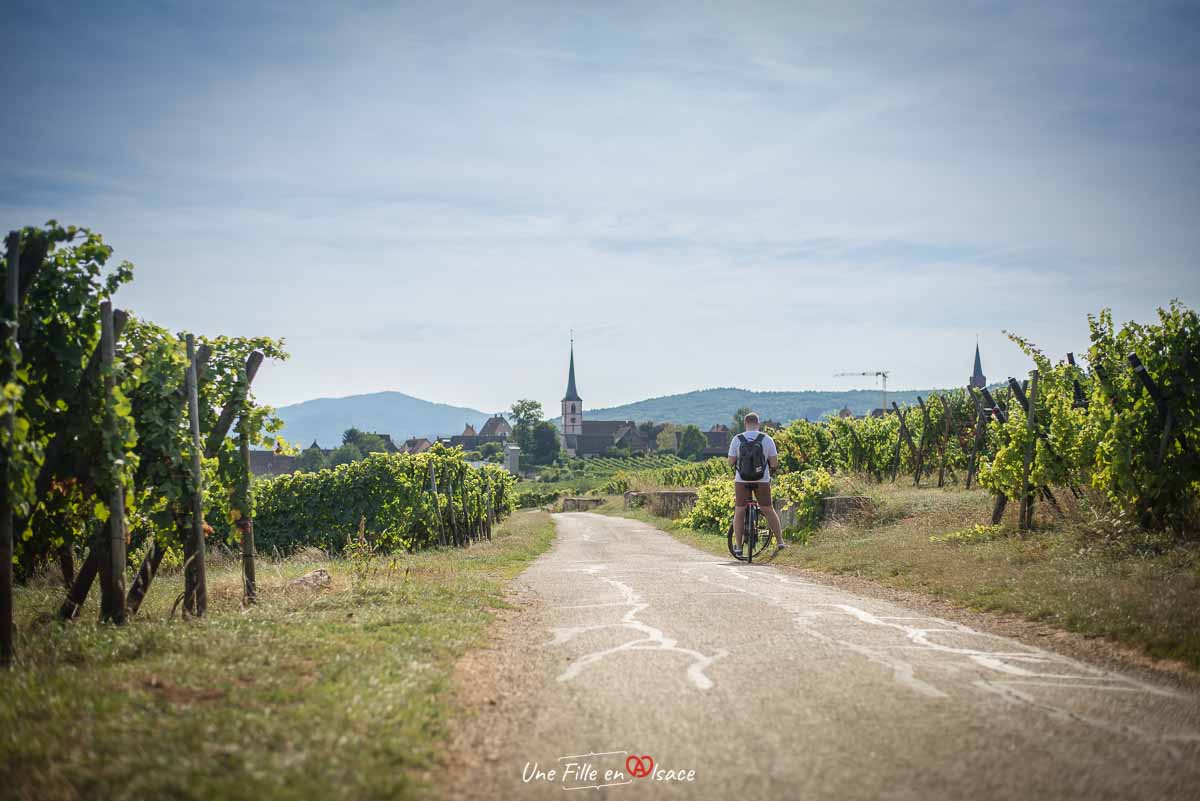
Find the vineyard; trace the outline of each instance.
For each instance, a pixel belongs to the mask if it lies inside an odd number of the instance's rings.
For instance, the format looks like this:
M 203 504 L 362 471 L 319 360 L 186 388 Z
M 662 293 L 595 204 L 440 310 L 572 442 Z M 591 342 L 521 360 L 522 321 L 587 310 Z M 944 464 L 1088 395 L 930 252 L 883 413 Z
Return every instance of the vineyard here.
M 889 414 L 877 417 L 799 420 L 771 432 L 778 446 L 780 462 L 778 494 L 797 503 L 810 503 L 813 492 L 833 492 L 823 475 L 860 474 L 880 483 L 908 480 L 915 486 L 983 486 L 995 496 L 990 523 L 1000 523 L 1011 501 L 1019 506 L 1018 527 L 1034 528 L 1035 507 L 1044 506 L 1052 516 L 1062 515 L 1064 494 L 1094 513 L 1181 538 L 1195 538 L 1200 528 L 1200 322 L 1195 312 L 1176 302 L 1159 312 L 1157 323 L 1115 326 L 1108 310 L 1090 318 L 1090 342 L 1083 365 L 1071 353 L 1056 362 L 1025 338 L 1009 334 L 1036 366 L 1027 379 L 1011 378 L 1001 386 L 957 389 L 918 399 L 918 405 L 902 408 L 893 403 Z M 726 460 L 716 459 L 697 464 L 686 463 L 665 468 L 616 471 L 595 492 L 615 495 L 646 486 L 699 487 L 701 495 L 691 521 L 704 530 L 721 531 L 732 511 L 732 493 Z
M 490 535 L 492 523 L 512 509 L 511 478 L 494 468 L 469 469 L 460 452 L 440 450 L 417 457 L 376 457 L 329 471 L 256 483 L 248 468 L 250 446 L 287 447 L 274 436 L 282 425 L 269 407 L 255 403 L 251 385 L 263 361 L 287 359 L 282 340 L 177 334 L 112 306 L 112 295 L 134 277 L 130 263 L 110 264 L 112 250 L 96 232 L 54 223 L 11 233 L 6 242 L 4 325 L 0 360 L 4 391 L 0 441 L 6 474 L 0 506 L 0 658 L 7 665 L 13 657 L 12 586 L 54 566 L 61 572 L 65 595 L 57 614 L 65 620 L 77 617 L 98 578 L 101 620 L 122 624 L 135 615 L 163 564 L 181 564 L 185 590 L 175 603 L 185 616 L 204 616 L 207 606 L 205 552 L 223 546 L 241 552 L 244 604 L 256 601 L 255 528 L 268 547 L 282 552 L 308 543 L 341 551 L 352 538 L 379 549 L 459 545 Z
M 879 418 L 794 423 L 776 434 L 782 467 L 788 472 L 819 468 L 832 472 L 858 472 L 895 483 L 902 474 L 916 486 L 978 483 L 995 494 L 992 523 L 1000 522 L 1009 501 L 1020 504 L 1019 527 L 1033 528 L 1035 506 L 1044 505 L 1054 515 L 1062 513 L 1062 493 L 1101 512 L 1124 516 L 1144 528 L 1166 531 L 1179 538 L 1194 538 L 1200 528 L 1200 464 L 1195 447 L 1200 438 L 1200 322 L 1195 312 L 1177 303 L 1160 310 L 1158 323 L 1115 326 L 1107 310 L 1089 319 L 1091 338 L 1084 367 L 1070 353 L 1057 362 L 1021 336 L 1010 335 L 1036 365 L 1028 380 L 1009 379 L 1004 387 L 956 390 L 918 401 L 919 405 Z
M 538 475 L 542 481 L 553 481 L 568 480 L 575 478 L 606 478 L 620 472 L 644 472 L 661 470 L 691 463 L 673 454 L 652 454 L 654 455 L 617 457 L 590 457 L 565 460 L 561 466 L 543 468 Z
M 362 460 L 313 473 L 294 473 L 259 482 L 255 485 L 256 536 L 259 547 L 287 552 L 308 545 L 339 554 L 361 534 L 377 550 L 405 549 L 411 551 L 433 546 L 464 545 L 471 541 L 490 538 L 492 525 L 515 509 L 514 476 L 497 466 L 469 467 L 460 448 L 449 449 L 439 444 L 423 454 L 373 454 Z

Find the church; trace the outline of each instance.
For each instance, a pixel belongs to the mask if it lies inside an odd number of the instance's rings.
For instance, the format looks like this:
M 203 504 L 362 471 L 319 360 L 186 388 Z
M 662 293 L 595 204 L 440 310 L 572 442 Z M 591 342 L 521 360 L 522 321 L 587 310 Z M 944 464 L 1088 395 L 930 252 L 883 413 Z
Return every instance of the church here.
M 601 421 L 584 419 L 583 404 L 576 387 L 574 357 L 572 340 L 570 354 L 570 362 L 567 386 L 562 402 L 562 430 L 560 442 L 563 453 L 570 457 L 603 456 L 615 450 L 644 451 L 648 449 L 648 443 L 633 421 Z

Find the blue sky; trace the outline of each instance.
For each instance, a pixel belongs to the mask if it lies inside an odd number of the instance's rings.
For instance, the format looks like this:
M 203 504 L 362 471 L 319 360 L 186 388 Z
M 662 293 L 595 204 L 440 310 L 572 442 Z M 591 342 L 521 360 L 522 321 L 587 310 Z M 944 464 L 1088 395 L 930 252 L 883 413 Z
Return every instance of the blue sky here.
M 896 388 L 963 384 L 978 334 L 990 379 L 1030 369 L 1001 329 L 1019 331 L 1054 353 L 1086 349 L 1086 314 L 1110 305 L 1119 319 L 1146 319 L 1173 297 L 1200 306 L 1200 5 L 1193 3 L 478 3 L 4 3 L 0 6 L 0 142 L 0 229 L 55 219 L 98 229 L 137 269 L 119 304 L 178 330 L 285 337 L 294 358 L 260 373 L 258 396 L 273 403 L 388 389 L 493 411 L 530 396 L 556 409 L 564 385 L 568 331 L 576 334 L 580 393 L 592 408 L 712 385 L 775 389 L 870 387 L 870 381 L 831 377 L 841 370 L 890 369 Z

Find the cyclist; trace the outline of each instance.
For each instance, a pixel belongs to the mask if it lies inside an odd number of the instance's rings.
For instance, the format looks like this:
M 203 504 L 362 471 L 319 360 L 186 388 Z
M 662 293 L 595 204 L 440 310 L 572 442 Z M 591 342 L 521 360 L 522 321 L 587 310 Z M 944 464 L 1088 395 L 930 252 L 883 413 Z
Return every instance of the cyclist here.
M 743 528 L 751 491 L 756 497 L 762 512 L 766 516 L 771 533 L 775 536 L 778 550 L 786 547 L 782 537 L 780 520 L 772 505 L 770 487 L 770 470 L 778 468 L 778 450 L 772 438 L 759 430 L 760 420 L 756 413 L 750 412 L 744 418 L 745 431 L 732 438 L 728 453 L 728 459 L 735 472 L 735 513 L 734 517 L 735 555 L 740 558 L 743 544 Z

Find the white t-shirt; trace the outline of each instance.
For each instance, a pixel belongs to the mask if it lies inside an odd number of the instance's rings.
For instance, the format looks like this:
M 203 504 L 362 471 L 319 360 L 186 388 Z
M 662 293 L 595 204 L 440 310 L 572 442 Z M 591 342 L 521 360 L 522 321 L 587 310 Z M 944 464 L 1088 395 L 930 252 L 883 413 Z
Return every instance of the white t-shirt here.
M 770 469 L 769 460 L 778 455 L 777 447 L 770 436 L 760 431 L 746 431 L 744 433 L 747 439 L 752 441 L 757 436 L 761 435 L 764 457 L 769 461 L 765 468 L 763 478 L 757 482 L 745 482 L 740 475 L 735 475 L 735 481 L 742 483 L 770 483 Z M 733 435 L 727 456 L 737 458 L 741 442 L 738 435 Z

